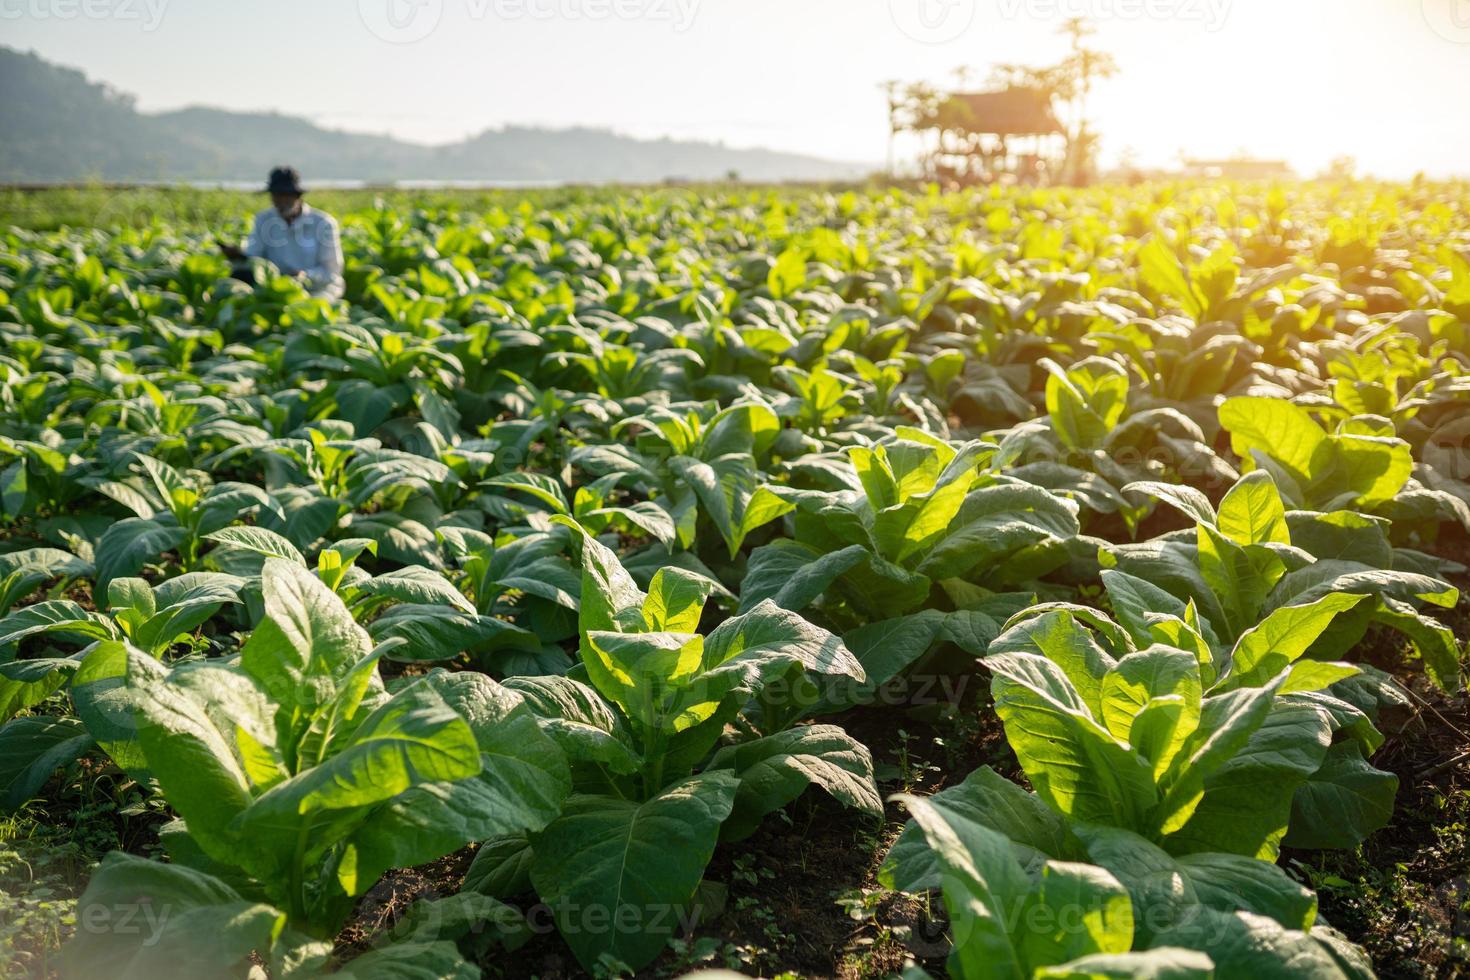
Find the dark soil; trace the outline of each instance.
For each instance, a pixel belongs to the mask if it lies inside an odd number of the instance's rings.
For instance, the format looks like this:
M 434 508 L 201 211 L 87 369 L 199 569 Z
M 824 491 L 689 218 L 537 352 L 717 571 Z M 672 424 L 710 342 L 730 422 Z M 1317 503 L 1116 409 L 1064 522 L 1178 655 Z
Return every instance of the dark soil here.
M 1353 852 L 1294 852 L 1286 854 L 1286 865 L 1319 890 L 1321 916 L 1366 948 L 1382 977 L 1423 978 L 1470 975 L 1470 913 L 1465 904 L 1470 898 L 1470 754 L 1470 702 L 1463 696 L 1451 699 L 1420 692 L 1424 705 L 1408 727 L 1389 738 L 1374 764 L 1399 775 L 1400 785 L 1393 821 Z

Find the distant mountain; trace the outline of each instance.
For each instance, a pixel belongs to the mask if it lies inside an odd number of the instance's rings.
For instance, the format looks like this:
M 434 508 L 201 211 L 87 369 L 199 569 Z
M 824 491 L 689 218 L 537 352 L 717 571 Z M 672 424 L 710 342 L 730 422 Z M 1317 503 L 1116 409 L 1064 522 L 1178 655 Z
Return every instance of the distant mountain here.
M 630 182 L 721 179 L 735 171 L 745 180 L 833 180 L 861 176 L 864 166 L 760 149 L 736 149 L 713 143 L 672 140 L 641 140 L 594 128 L 553 129 L 514 127 L 487 131 L 457 143 L 429 147 L 386 137 L 321 128 L 308 120 L 272 113 L 245 113 L 202 107 L 159 113 L 139 113 L 133 97 L 87 79 L 82 72 L 49 63 L 35 54 L 0 48 L 0 181 L 135 180 L 260 180 L 272 166 L 289 161 L 310 180 L 360 180 Z

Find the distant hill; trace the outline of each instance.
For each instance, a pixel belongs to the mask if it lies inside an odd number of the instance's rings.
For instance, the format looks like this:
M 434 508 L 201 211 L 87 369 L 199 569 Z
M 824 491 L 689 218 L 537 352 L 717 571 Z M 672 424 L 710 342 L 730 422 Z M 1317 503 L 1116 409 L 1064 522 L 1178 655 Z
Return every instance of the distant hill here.
M 50 63 L 34 54 L 0 46 L 0 181 L 137 180 L 259 180 L 274 165 L 289 161 L 310 180 L 583 181 L 653 182 L 667 179 L 714 180 L 736 171 L 744 180 L 833 180 L 861 176 L 864 166 L 760 149 L 736 149 L 713 143 L 672 140 L 641 140 L 594 128 L 552 129 L 513 127 L 486 131 L 460 142 L 430 147 L 381 136 L 325 129 L 305 119 L 272 113 L 244 113 L 197 106 L 164 113 L 139 113 L 133 97 L 86 78 L 82 72 Z

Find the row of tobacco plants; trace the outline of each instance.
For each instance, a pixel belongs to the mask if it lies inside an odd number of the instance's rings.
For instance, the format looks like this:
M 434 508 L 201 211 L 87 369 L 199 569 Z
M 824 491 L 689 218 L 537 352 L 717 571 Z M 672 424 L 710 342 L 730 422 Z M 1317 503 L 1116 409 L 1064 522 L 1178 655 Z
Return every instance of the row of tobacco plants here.
M 880 868 L 885 888 L 943 896 L 954 977 L 1371 977 L 1369 958 L 1319 917 L 1316 895 L 1275 862 L 1282 849 L 1353 848 L 1394 819 L 1397 777 L 1375 766 L 1382 713 L 1409 703 L 1405 685 L 1459 692 L 1465 650 L 1442 616 L 1460 600 L 1441 539 L 1470 523 L 1470 231 L 1464 187 L 1303 185 L 986 192 L 656 192 L 513 198 L 465 212 L 450 198 L 343 214 L 349 298 L 330 305 L 261 264 L 254 285 L 232 279 L 194 222 L 6 232 L 0 254 L 0 805 L 21 809 L 78 775 L 144 793 L 160 819 L 148 853 L 112 852 L 92 873 L 59 967 L 70 977 L 465 977 L 513 960 L 540 902 L 585 970 L 607 974 L 648 968 L 691 919 L 715 848 L 745 838 L 810 789 L 878 818 L 884 809 L 869 750 L 842 727 L 845 716 L 922 672 L 982 677 L 1017 768 L 952 774 L 938 795 L 900 799 L 911 819 Z M 357 956 L 335 940 L 376 881 L 473 847 L 460 892 L 413 906 Z M 1407 653 L 1402 677 L 1363 662 L 1369 639 Z

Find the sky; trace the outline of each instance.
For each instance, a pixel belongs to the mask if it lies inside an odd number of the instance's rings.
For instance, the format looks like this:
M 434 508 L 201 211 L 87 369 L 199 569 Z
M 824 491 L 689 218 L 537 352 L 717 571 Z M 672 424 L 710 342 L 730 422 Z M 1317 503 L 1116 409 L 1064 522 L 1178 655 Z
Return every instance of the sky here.
M 160 110 L 200 104 L 239 110 L 276 110 L 339 128 L 442 144 L 503 124 L 594 125 L 641 137 L 697 138 L 879 164 L 888 150 L 886 106 L 878 85 L 889 79 L 954 85 L 956 67 L 969 67 L 971 89 L 999 62 L 1045 64 L 1066 53 L 1058 27 L 1070 15 L 1087 15 L 1098 30 L 1091 43 L 1115 56 L 1120 74 L 1098 86 L 1088 107 L 1107 163 L 1125 156 L 1143 166 L 1171 166 L 1182 158 L 1248 155 L 1285 159 L 1304 175 L 1315 174 L 1337 156 L 1353 156 L 1362 171 L 1388 177 L 1470 173 L 1470 0 L 246 0 L 0 0 L 0 42 L 75 68 L 138 98 L 139 109 Z

